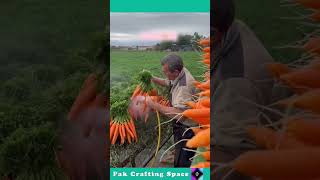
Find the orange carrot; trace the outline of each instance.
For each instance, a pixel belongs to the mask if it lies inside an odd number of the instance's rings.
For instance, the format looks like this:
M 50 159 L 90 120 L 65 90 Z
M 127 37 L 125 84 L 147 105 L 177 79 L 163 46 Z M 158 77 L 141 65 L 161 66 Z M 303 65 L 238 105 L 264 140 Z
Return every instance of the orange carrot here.
M 203 96 L 211 97 L 210 96 L 210 90 L 208 90 L 198 93 L 198 95 Z
M 295 0 L 296 2 L 307 8 L 318 9 L 320 9 L 320 1 L 316 0 Z
M 308 42 L 303 46 L 304 49 L 311 53 L 313 53 L 320 54 L 320 38 L 316 37 L 311 37 L 313 38 L 310 38 Z
M 295 149 L 274 151 L 274 150 L 253 151 L 249 151 L 240 155 L 233 163 L 232 167 L 237 171 L 245 175 L 257 177 L 290 179 L 299 178 L 303 179 L 320 177 L 320 172 L 318 169 L 320 165 L 320 148 L 302 148 L 300 149 Z
M 319 146 L 320 144 L 320 119 L 308 119 L 296 118 L 292 118 L 287 121 L 287 132 L 294 137 L 299 140 L 305 143 L 305 144 Z
M 207 47 L 203 49 L 203 52 L 208 53 L 210 53 L 210 47 Z
M 114 135 L 115 130 L 116 126 L 116 123 L 113 123 L 110 127 L 110 140 L 112 140 L 112 138 Z
M 152 91 L 151 89 L 149 93 L 148 91 L 148 95 L 151 96 L 158 96 L 158 93 L 156 89 L 152 89 Z
M 203 156 L 207 161 L 210 161 L 210 151 L 206 151 L 200 154 Z
M 304 69 L 297 70 L 287 74 L 280 76 L 280 80 L 285 84 L 287 85 L 296 91 L 297 91 L 297 93 L 303 92 L 309 89 L 320 88 L 320 71 L 312 68 L 302 68 Z
M 131 138 L 129 134 L 128 132 L 127 137 L 129 144 L 131 144 L 132 143 Z
M 111 144 L 115 144 L 116 141 L 118 137 L 119 133 L 119 124 L 115 124 L 115 128 L 113 138 L 111 142 Z
M 139 94 L 141 93 L 141 88 L 139 84 L 134 91 L 131 97 L 131 100 Z
M 205 53 L 203 56 L 204 59 L 210 59 L 210 53 Z
M 205 99 L 201 99 L 199 102 L 202 106 L 210 108 L 210 98 L 203 98 Z
M 94 75 L 90 75 L 86 80 L 84 84 L 85 84 L 84 88 L 81 90 L 74 102 L 68 114 L 68 118 L 69 120 L 73 120 L 76 119 L 80 112 L 84 110 L 85 106 L 89 104 L 93 99 L 95 99 L 97 91 L 97 83 L 98 83 L 97 79 Z
M 199 44 L 203 46 L 210 46 L 210 40 L 208 39 L 203 39 L 199 41 Z
M 210 80 L 207 80 L 207 81 L 198 85 L 198 87 L 206 89 L 210 89 Z
M 210 162 L 206 161 L 207 162 L 201 162 L 197 164 L 192 166 L 191 168 L 206 168 L 210 167 Z
M 194 148 L 206 146 L 210 144 L 210 128 L 209 128 L 207 129 L 206 129 L 202 131 L 201 131 L 196 135 L 189 140 L 187 141 L 186 146 L 189 148 Z
M 123 124 L 119 124 L 119 129 L 120 139 L 120 143 L 123 144 L 124 142 L 124 138 L 125 134 L 123 134 L 122 127 L 123 129 Z
M 280 63 L 269 63 L 265 65 L 267 66 L 266 67 L 271 74 L 276 78 L 279 78 L 281 75 L 289 73 L 291 70 L 287 65 Z
M 204 59 L 202 62 L 205 64 L 210 65 L 210 59 Z
M 286 149 L 299 148 L 304 147 L 304 144 L 300 142 L 295 139 L 289 137 L 285 134 L 282 134 L 268 128 L 262 127 L 257 127 L 251 126 L 247 128 L 247 131 L 250 137 L 255 140 L 256 144 L 261 147 L 269 149 L 277 149 L 275 148 L 282 149 Z
M 184 116 L 190 118 L 205 118 L 210 117 L 210 108 L 203 108 L 201 109 L 190 109 L 186 110 L 181 114 Z
M 292 97 L 284 100 L 279 101 L 278 104 L 288 106 L 292 105 L 293 106 L 303 109 L 311 111 L 315 113 L 320 113 L 320 89 L 316 89 L 305 93 L 301 95 L 296 97 Z
M 129 123 L 125 123 L 124 126 L 126 130 L 128 133 L 126 134 L 128 134 L 132 137 L 134 137 L 134 134 L 133 133 L 128 126 Z

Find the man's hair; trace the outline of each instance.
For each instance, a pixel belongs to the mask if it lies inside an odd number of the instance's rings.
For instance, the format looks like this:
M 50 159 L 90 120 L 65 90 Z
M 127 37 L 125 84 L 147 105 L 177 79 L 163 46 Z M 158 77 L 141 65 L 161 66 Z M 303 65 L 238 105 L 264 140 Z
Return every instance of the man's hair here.
M 221 32 L 226 32 L 232 24 L 234 20 L 235 16 L 235 8 L 234 1 L 232 0 L 212 0 L 211 2 L 212 10 L 212 14 L 211 19 L 213 23 L 213 27 L 217 29 Z
M 183 68 L 183 61 L 181 57 L 179 55 L 175 54 L 170 54 L 166 56 L 161 60 L 161 65 L 164 66 L 162 65 L 168 64 L 168 67 L 170 72 L 175 72 L 173 71 L 178 70 L 180 72 Z

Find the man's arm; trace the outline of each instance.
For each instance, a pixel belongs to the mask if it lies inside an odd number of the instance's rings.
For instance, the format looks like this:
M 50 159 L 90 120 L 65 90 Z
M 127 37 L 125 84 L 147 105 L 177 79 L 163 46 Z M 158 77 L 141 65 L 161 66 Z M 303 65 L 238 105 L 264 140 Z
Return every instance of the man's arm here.
M 159 111 L 159 113 L 163 114 L 170 118 L 172 118 L 176 116 L 177 114 L 182 113 L 182 110 L 181 110 L 177 108 L 171 107 L 167 107 L 160 104 L 156 102 L 155 102 L 150 98 L 148 98 L 147 101 L 148 105 L 153 109 Z M 177 119 L 180 117 L 176 118 Z
M 169 86 L 168 81 L 164 79 L 156 77 L 152 77 L 152 79 L 151 79 L 153 83 L 157 84 L 161 86 Z

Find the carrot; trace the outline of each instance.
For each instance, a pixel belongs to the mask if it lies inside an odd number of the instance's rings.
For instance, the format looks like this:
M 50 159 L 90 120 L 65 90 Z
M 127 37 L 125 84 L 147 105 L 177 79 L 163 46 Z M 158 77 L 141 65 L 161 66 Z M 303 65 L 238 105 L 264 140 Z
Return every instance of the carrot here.
M 296 2 L 307 8 L 318 9 L 320 9 L 320 1 L 316 0 L 295 0 Z
M 303 92 L 311 88 L 313 89 L 316 88 L 320 88 L 320 71 L 312 68 L 302 68 L 304 69 L 297 70 L 287 74 L 280 76 L 280 80 L 285 84 L 287 85 L 299 93 Z
M 81 90 L 74 102 L 68 114 L 68 118 L 69 120 L 73 120 L 76 119 L 79 114 L 84 108 L 87 104 L 88 104 L 96 97 L 97 85 L 98 82 L 96 77 L 93 74 L 92 76 L 90 75 L 86 80 L 84 88 Z
M 317 38 L 313 37 L 311 38 L 310 38 L 308 42 L 303 46 L 304 49 L 311 53 L 313 53 L 320 54 L 320 38 L 316 37 Z
M 202 118 L 191 118 L 192 120 L 200 124 L 201 125 L 206 125 L 210 124 L 210 117 L 206 117 Z
M 210 162 L 206 161 L 207 162 L 201 162 L 191 167 L 192 168 L 206 168 L 210 167 Z
M 258 177 L 273 178 L 292 179 L 299 178 L 304 179 L 311 178 L 320 177 L 320 172 L 318 169 L 320 165 L 320 148 L 302 148 L 300 149 L 281 150 L 277 151 L 271 150 L 249 151 L 240 155 L 234 162 L 233 160 L 232 166 L 235 170 L 245 175 Z
M 205 53 L 203 56 L 204 59 L 210 59 L 210 53 Z
M 113 138 L 111 142 L 111 144 L 115 144 L 116 141 L 119 134 L 119 124 L 115 124 L 115 128 Z
M 131 97 L 131 100 L 139 94 L 141 93 L 141 88 L 139 84 L 134 91 Z
M 130 123 L 131 127 L 136 141 L 137 141 L 137 135 L 134 124 L 133 120 L 131 118 Z
M 193 82 L 195 86 L 200 85 L 202 83 L 198 81 L 195 81 Z
M 320 120 L 318 119 L 307 119 L 297 118 L 293 118 L 288 120 L 286 125 L 288 134 L 292 135 L 295 138 L 309 145 L 319 146 L 320 144 Z
M 208 90 L 198 93 L 198 95 L 203 96 L 211 97 L 210 96 L 210 90 Z
M 210 47 L 207 47 L 203 49 L 203 52 L 208 53 L 210 53 Z
M 128 132 L 127 137 L 129 144 L 131 144 L 132 143 L 131 138 L 129 134 Z
M 195 148 L 209 145 L 210 143 L 210 128 L 209 128 L 207 129 L 206 129 L 202 131 L 201 131 L 196 135 L 189 140 L 187 141 L 186 146 L 189 148 Z
M 299 96 L 295 97 L 288 98 L 288 99 L 281 100 L 277 103 L 280 105 L 290 106 L 291 105 L 302 109 L 309 110 L 315 113 L 320 113 L 320 89 L 316 89 L 305 93 Z
M 210 98 L 203 98 L 205 99 L 201 99 L 199 102 L 202 106 L 210 108 Z
M 158 93 L 156 89 L 152 89 L 152 91 L 151 89 L 149 93 L 148 91 L 148 95 L 151 96 L 158 96 Z
M 210 151 L 206 151 L 200 154 L 203 156 L 207 161 L 210 161 Z
M 210 89 L 210 80 L 207 80 L 207 81 L 198 85 L 198 87 L 206 89 Z
M 205 64 L 210 65 L 210 59 L 204 59 L 202 62 Z
M 112 138 L 114 135 L 115 130 L 116 126 L 116 123 L 113 123 L 110 127 L 110 140 L 112 140 Z
M 299 148 L 304 147 L 304 144 L 300 142 L 295 139 L 289 137 L 285 134 L 282 134 L 268 128 L 262 127 L 257 127 L 251 126 L 247 128 L 248 135 L 255 140 L 256 144 L 261 147 L 269 149 L 286 149 Z
M 203 46 L 210 46 L 210 40 L 208 39 L 203 39 L 199 41 L 199 44 Z
M 270 63 L 266 64 L 266 67 L 275 78 L 279 78 L 281 75 L 289 73 L 291 70 L 287 65 L 280 63 Z
M 90 107 L 99 107 L 104 108 L 107 104 L 107 97 L 103 94 L 98 94 L 95 98 L 90 104 Z
M 201 109 L 190 109 L 186 110 L 183 112 L 182 113 L 183 116 L 193 119 L 194 118 L 205 118 L 210 117 L 210 108 L 203 108 Z
M 128 133 L 126 134 L 128 134 L 132 137 L 134 137 L 134 135 L 132 131 L 131 131 L 129 127 L 129 123 L 125 123 L 124 126 L 125 128 Z
M 126 137 L 126 133 L 124 124 L 121 124 L 121 130 L 123 134 L 123 140 L 122 145 L 125 141 Z
M 123 144 L 124 142 L 124 135 L 122 129 L 123 125 L 122 127 L 122 124 L 119 124 L 119 129 L 120 139 L 120 143 Z

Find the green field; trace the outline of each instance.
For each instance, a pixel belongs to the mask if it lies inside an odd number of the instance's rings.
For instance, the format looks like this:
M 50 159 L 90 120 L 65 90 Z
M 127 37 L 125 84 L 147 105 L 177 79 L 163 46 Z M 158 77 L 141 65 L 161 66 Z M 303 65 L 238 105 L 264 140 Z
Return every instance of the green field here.
M 150 70 L 154 75 L 158 76 L 162 76 L 160 60 L 168 53 L 166 52 L 149 51 L 151 52 L 144 51 L 138 52 L 140 51 L 111 51 L 110 73 L 111 81 L 111 87 L 116 86 L 120 83 L 130 81 L 134 75 L 144 69 Z M 200 54 L 196 52 L 179 52 L 178 54 L 182 57 L 185 66 L 193 75 L 197 79 L 205 70 L 203 66 L 198 62 L 201 58 Z
M 304 37 L 304 34 L 309 32 L 313 29 L 300 23 L 306 20 L 299 21 L 295 20 L 282 19 L 280 18 L 287 17 L 297 17 L 299 12 L 300 13 L 308 14 L 308 12 L 300 7 L 286 7 L 280 6 L 280 0 L 267 0 L 263 1 L 249 0 L 242 0 L 240 1 L 236 1 L 236 18 L 241 20 L 247 24 L 255 33 L 273 57 L 275 61 L 285 62 L 289 62 L 293 60 L 298 58 L 301 53 L 302 52 L 295 49 L 279 49 L 273 48 L 277 46 L 281 46 L 300 40 Z

